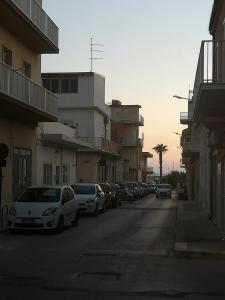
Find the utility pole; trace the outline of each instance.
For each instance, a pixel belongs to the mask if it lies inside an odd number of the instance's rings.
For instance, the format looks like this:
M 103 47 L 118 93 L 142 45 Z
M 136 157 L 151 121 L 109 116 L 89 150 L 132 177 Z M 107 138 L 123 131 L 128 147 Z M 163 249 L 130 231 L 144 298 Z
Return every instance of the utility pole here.
M 104 50 L 95 49 L 95 47 L 102 47 L 105 45 L 101 44 L 93 43 L 93 38 L 91 38 L 91 40 L 90 47 L 91 45 L 90 52 L 91 56 L 90 59 L 91 61 L 90 72 L 93 72 L 93 60 L 101 59 L 105 59 L 101 57 L 93 57 L 93 52 L 104 52 Z

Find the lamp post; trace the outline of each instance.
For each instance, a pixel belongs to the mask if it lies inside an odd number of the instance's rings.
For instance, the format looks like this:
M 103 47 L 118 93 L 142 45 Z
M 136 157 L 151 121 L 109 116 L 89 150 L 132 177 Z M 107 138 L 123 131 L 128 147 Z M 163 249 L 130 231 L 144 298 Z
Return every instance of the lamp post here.
M 181 99 L 191 101 L 193 100 L 190 98 L 182 97 L 177 95 L 173 95 L 173 98 Z

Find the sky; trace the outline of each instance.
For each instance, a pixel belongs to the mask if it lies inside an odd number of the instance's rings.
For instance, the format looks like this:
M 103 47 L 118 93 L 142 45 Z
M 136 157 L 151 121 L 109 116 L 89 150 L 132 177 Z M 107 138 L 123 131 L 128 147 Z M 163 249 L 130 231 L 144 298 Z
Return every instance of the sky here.
M 143 151 L 147 151 L 153 154 L 153 158 L 148 160 L 148 165 L 153 166 L 155 173 L 159 173 L 158 156 L 152 148 L 158 144 L 167 145 L 168 151 L 163 157 L 163 172 L 166 173 L 175 170 L 181 171 L 180 166 L 181 151 L 180 146 L 180 136 L 172 133 L 174 132 L 181 133 L 186 126 L 180 124 L 180 112 L 187 112 L 187 100 L 180 100 L 173 98 L 173 94 L 188 98 L 188 91 L 193 88 L 194 81 L 201 41 L 211 39 L 208 29 L 213 0 L 167 0 L 162 1 L 146 0 L 43 0 L 43 7 L 59 28 L 59 54 L 42 55 L 42 72 L 90 72 L 90 38 L 94 38 L 92 42 L 105 45 L 96 49 L 104 50 L 104 53 L 96 53 L 97 57 L 103 57 L 104 59 L 94 61 L 93 71 L 103 75 L 106 81 L 106 103 L 110 103 L 112 99 L 118 99 L 124 104 L 141 104 L 140 114 L 144 117 L 144 127 L 140 127 L 140 136 L 144 133 L 144 146 Z

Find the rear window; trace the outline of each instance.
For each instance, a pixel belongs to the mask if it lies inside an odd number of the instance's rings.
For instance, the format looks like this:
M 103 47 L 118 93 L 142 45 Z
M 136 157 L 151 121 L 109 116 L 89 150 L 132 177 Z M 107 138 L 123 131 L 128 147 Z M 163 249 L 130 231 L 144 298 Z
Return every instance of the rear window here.
M 29 189 L 23 193 L 21 197 L 20 196 L 16 202 L 39 202 L 58 202 L 60 199 L 61 189 L 57 188 L 31 188 L 33 189 Z
M 76 186 L 72 186 L 73 190 L 74 190 L 75 194 L 95 194 L 95 186 L 81 185 L 74 185 Z

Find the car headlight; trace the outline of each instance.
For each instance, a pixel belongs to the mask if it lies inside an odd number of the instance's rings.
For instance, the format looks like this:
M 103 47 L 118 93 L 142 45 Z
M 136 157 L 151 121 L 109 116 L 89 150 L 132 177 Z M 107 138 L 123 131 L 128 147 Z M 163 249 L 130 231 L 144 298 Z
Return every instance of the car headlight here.
M 12 206 L 9 210 L 9 215 L 14 216 L 16 216 L 16 209 L 13 207 Z
M 49 216 L 55 213 L 55 212 L 57 208 L 58 207 L 51 207 L 47 209 L 43 212 L 43 216 Z
M 92 199 L 89 199 L 85 202 L 88 203 L 92 203 L 96 200 Z

